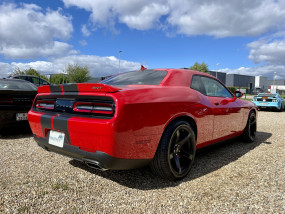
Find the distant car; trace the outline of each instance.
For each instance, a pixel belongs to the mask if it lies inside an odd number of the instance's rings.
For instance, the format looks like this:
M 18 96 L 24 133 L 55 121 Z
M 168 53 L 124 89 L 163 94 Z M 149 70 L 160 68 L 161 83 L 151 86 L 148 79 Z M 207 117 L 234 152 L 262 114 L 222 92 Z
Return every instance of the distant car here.
M 97 84 L 89 83 L 67 84 L 52 86 L 45 86 L 39 87 L 38 94 L 28 115 L 30 126 L 38 145 L 47 150 L 62 154 L 83 162 L 91 167 L 99 169 L 114 169 L 118 170 L 138 168 L 150 164 L 153 171 L 162 177 L 171 180 L 177 180 L 186 176 L 189 172 L 194 161 L 196 149 L 241 135 L 245 142 L 251 142 L 255 141 L 257 122 L 257 107 L 251 102 L 239 99 L 243 94 L 239 92 L 232 93 L 216 78 L 205 73 L 183 69 L 149 69 L 122 73 L 106 79 Z
M 37 93 L 37 87 L 33 84 L 29 82 L 23 80 L 11 79 L 0 79 L 0 129 L 6 127 L 20 125 L 24 124 L 28 125 L 27 114 L 31 107 L 34 99 Z
M 259 93 L 258 95 L 253 97 L 252 102 L 255 103 L 259 110 L 260 109 L 271 109 L 275 110 L 282 111 L 285 109 L 285 100 L 277 93 Z
M 43 79 L 38 76 L 30 75 L 13 75 L 15 76 L 11 76 L 11 78 L 16 79 L 20 79 L 28 81 L 34 84 L 39 87 L 40 86 L 46 85 L 50 85 L 51 84 L 47 81 Z

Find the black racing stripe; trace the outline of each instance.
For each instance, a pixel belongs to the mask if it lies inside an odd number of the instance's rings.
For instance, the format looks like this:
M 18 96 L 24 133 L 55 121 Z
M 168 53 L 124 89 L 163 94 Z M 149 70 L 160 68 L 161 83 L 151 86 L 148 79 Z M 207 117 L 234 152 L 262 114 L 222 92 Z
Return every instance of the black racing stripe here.
M 60 85 L 50 85 L 50 91 L 53 92 L 62 92 Z
M 62 85 L 63 87 L 64 92 L 78 92 L 78 89 L 77 84 L 73 83 L 74 84 L 66 84 Z
M 57 116 L 59 117 L 54 117 L 53 123 L 53 127 L 55 130 L 59 130 L 64 132 L 65 134 L 65 143 L 67 144 L 71 144 L 70 141 L 68 126 L 68 121 L 70 117 L 63 117 Z
M 41 116 L 40 120 L 42 132 L 44 137 L 45 137 L 45 129 L 51 129 L 51 121 L 52 117 L 53 116 L 44 114 L 42 115 Z

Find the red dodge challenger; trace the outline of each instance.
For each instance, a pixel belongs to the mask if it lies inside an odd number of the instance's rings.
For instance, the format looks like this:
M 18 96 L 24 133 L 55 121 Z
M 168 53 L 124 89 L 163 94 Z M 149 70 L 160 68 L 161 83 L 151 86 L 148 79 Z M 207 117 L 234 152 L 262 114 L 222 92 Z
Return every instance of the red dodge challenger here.
M 149 164 L 151 169 L 161 177 L 171 180 L 177 180 L 186 176 L 189 172 L 194 161 L 196 149 L 221 141 L 240 136 L 247 142 L 254 142 L 256 134 L 257 107 L 251 102 L 238 99 L 242 96 L 241 92 L 232 93 L 218 80 L 212 76 L 201 72 L 181 69 L 148 69 L 117 74 L 96 84 L 91 83 L 69 84 L 39 87 L 32 109 L 28 112 L 28 119 L 35 139 L 38 145 L 49 151 L 55 152 L 83 162 L 91 167 L 101 169 L 114 169 L 118 170 L 138 168 Z

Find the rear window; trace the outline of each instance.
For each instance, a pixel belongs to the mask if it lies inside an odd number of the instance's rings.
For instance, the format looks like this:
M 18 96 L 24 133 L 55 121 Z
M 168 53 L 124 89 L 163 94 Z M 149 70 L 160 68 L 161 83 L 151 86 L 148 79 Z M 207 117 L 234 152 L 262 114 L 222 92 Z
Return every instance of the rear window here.
M 37 89 L 37 87 L 33 84 L 29 82 L 25 81 L 21 81 L 5 80 L 0 80 L 0 90 L 17 90 L 32 91 L 36 91 Z
M 276 95 L 277 94 L 259 94 L 256 96 L 261 97 L 274 97 L 275 99 Z
M 157 70 L 142 70 L 144 71 L 138 70 L 140 71 L 133 71 L 119 74 L 106 79 L 100 82 L 100 83 L 110 85 L 159 85 L 164 78 L 167 74 L 167 71 Z

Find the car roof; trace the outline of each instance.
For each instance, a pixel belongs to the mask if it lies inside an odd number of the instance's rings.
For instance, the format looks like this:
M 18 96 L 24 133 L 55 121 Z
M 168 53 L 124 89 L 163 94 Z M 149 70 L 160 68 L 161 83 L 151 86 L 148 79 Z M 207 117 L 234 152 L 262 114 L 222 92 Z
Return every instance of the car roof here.
M 209 74 L 203 72 L 191 70 L 189 69 L 180 69 L 164 68 L 161 68 L 152 70 L 160 70 L 167 71 L 168 73 L 167 75 L 161 83 L 161 85 L 166 86 L 184 86 L 188 87 L 192 78 L 190 78 L 194 75 L 198 75 L 205 76 L 211 78 L 216 79 L 215 77 Z M 218 81 L 222 83 L 222 82 L 217 79 Z
M 19 79 L 8 78 L 6 79 L 5 77 L 4 79 L 0 79 L 0 81 L 14 82 L 23 82 L 28 83 L 26 82 L 30 83 L 30 82 L 25 80 Z

